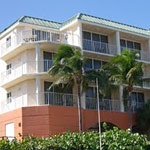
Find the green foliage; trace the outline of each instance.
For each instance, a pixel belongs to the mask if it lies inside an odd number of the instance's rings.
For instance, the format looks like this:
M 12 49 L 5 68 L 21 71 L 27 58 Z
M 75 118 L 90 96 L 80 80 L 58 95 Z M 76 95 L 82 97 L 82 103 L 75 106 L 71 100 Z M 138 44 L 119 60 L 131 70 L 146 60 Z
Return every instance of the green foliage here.
M 56 135 L 52 137 L 48 138 L 40 138 L 30 137 L 26 138 L 21 141 L 14 140 L 11 142 L 7 140 L 1 140 L 0 143 L 0 150 L 99 150 L 99 133 L 97 132 L 93 132 L 73 133 L 67 132 L 62 135 Z M 111 130 L 103 132 L 101 136 L 102 140 L 102 150 L 146 150 L 150 149 L 150 144 L 147 140 L 145 136 L 137 134 L 134 134 L 129 131 L 120 130 L 114 126 L 113 130 Z M 105 124 L 104 126 L 107 128 Z
M 137 119 L 137 124 L 136 129 L 137 127 L 138 132 L 145 134 L 147 134 L 150 139 L 150 102 L 146 102 L 148 103 L 145 103 L 142 107 L 137 110 L 137 114 L 136 121 Z
M 127 85 L 127 88 L 129 92 L 131 92 L 133 88 L 133 85 L 141 84 L 143 80 L 143 76 L 144 64 L 141 62 L 136 61 L 137 57 L 137 52 L 132 52 L 128 50 L 124 50 L 121 55 L 118 55 L 111 59 L 110 63 L 107 64 L 104 68 L 107 72 L 109 76 L 109 78 L 111 82 L 123 85 Z

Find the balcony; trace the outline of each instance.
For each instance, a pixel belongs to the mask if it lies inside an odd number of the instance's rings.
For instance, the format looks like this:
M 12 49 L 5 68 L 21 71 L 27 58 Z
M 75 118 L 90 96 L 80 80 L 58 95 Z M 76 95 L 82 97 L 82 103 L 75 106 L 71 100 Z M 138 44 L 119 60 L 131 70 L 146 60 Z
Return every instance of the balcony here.
M 3 43 L 0 45 L 1 57 L 5 56 L 6 55 L 12 51 L 13 51 L 18 47 L 23 44 L 28 44 L 40 42 L 45 42 L 57 44 L 66 44 L 75 46 L 79 46 L 79 39 L 78 35 L 73 34 L 69 32 L 63 33 L 58 32 L 44 31 L 35 32 L 35 30 L 26 30 L 18 33 L 14 36 L 8 41 Z
M 104 54 L 109 55 L 116 55 L 117 54 L 117 50 L 116 45 L 111 44 L 107 43 L 105 43 L 94 41 L 83 39 L 83 50 L 92 52 Z
M 0 104 L 1 110 L 0 108 L 0 113 L 4 113 L 9 111 L 14 110 L 18 108 L 24 107 L 44 105 L 62 106 L 73 107 L 77 107 L 77 96 L 72 94 L 62 93 L 47 92 L 43 92 L 42 94 L 41 92 L 41 99 L 40 104 L 37 104 L 36 98 L 37 94 L 33 93 L 28 93 L 23 95 L 19 97 L 10 97 L 10 98 L 6 100 L 1 102 Z
M 41 105 L 41 106 L 45 105 L 60 106 L 72 107 L 76 107 L 78 106 L 77 99 L 77 95 L 64 93 L 47 92 L 43 92 L 39 94 L 41 95 L 41 100 L 39 105 L 36 100 L 37 94 L 35 93 L 27 93 L 18 97 L 11 97 L 8 99 L 0 103 L 0 113 L 4 113 L 9 111 L 14 110 L 18 108 L 25 107 L 33 106 L 37 106 Z M 119 100 L 116 100 L 104 99 L 100 101 L 100 110 L 106 111 L 117 112 L 128 112 L 128 107 L 125 107 L 124 111 L 121 110 L 121 105 Z M 97 100 L 96 98 L 86 97 L 86 109 L 90 109 L 95 110 L 97 109 Z M 133 103 L 132 106 L 132 112 L 136 112 L 137 109 L 143 106 L 144 103 L 140 103 L 140 102 L 138 103 Z
M 101 110 L 108 111 L 123 112 L 121 111 L 126 112 L 130 111 L 129 110 L 129 104 L 123 108 L 122 109 L 122 105 L 120 101 L 118 100 L 102 99 L 99 104 L 100 111 Z M 97 107 L 97 100 L 96 98 L 86 97 L 86 108 L 89 109 L 97 109 L 98 105 Z M 142 107 L 144 104 L 145 103 L 139 103 L 141 102 L 134 103 L 133 101 L 132 106 L 132 112 L 134 113 L 136 112 L 138 108 Z
M 141 50 L 137 50 L 129 48 L 121 47 L 121 52 L 126 49 L 127 49 L 131 51 L 135 51 L 139 54 L 139 58 L 136 59 L 138 60 L 145 61 L 146 62 L 150 62 L 150 52 L 148 51 Z
M 14 67 L 6 71 L 1 73 L 1 86 L 2 86 L 21 77 L 27 75 L 34 75 L 36 72 L 37 74 L 36 69 L 36 61 L 30 61 L 26 62 L 22 62 L 14 66 L 12 66 Z M 44 61 L 39 61 L 38 64 L 40 65 L 39 69 L 40 67 L 40 72 L 37 73 L 47 73 L 47 72 L 52 65 L 53 65 L 52 60 L 42 60 Z

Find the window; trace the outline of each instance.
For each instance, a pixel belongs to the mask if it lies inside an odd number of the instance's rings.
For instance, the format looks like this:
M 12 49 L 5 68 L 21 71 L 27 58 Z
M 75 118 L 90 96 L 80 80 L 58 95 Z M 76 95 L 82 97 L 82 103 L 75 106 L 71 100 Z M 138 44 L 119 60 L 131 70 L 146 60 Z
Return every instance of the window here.
M 35 41 L 48 40 L 50 40 L 50 32 L 38 30 L 32 29 L 32 34 L 34 37 L 35 38 L 31 40 Z
M 100 35 L 98 34 L 93 33 L 92 36 L 92 40 L 95 41 L 100 42 Z
M 60 34 L 56 33 L 51 33 L 52 35 L 52 41 L 59 42 L 60 42 L 61 38 L 60 40 Z
M 83 31 L 83 39 L 90 40 L 91 40 L 91 34 L 92 33 L 88 32 Z
M 10 91 L 8 94 L 7 92 L 7 104 L 11 103 L 12 102 L 12 98 L 11 93 Z
M 6 37 L 6 48 L 9 48 L 11 45 L 11 37 L 10 35 L 7 39 Z
M 89 109 L 96 109 L 97 108 L 97 104 L 96 93 L 96 88 L 94 87 L 89 87 L 86 92 L 86 108 Z
M 84 50 L 90 50 L 103 53 L 109 52 L 108 47 L 108 36 L 103 35 L 95 33 L 91 33 L 89 32 L 83 31 L 83 46 Z
M 122 50 L 126 48 L 126 49 L 130 49 L 133 50 L 133 49 L 137 50 L 141 50 L 141 44 L 137 42 L 129 41 L 121 39 L 120 42 L 120 43 Z
M 137 92 L 133 92 L 132 94 L 132 98 L 135 103 L 144 103 L 144 93 Z
M 102 63 L 102 62 L 98 60 L 94 60 L 94 69 L 100 69 L 102 66 L 101 67 Z
M 126 41 L 121 39 L 120 42 L 121 47 L 126 47 Z
M 127 41 L 127 48 L 128 48 L 131 49 L 129 48 L 133 49 L 134 45 L 135 44 L 131 41 Z
M 134 42 L 134 49 L 141 50 L 141 44 L 139 43 Z
M 44 72 L 47 72 L 48 71 L 51 66 L 52 68 L 52 65 L 53 53 L 49 52 L 43 52 L 44 66 Z
M 88 59 L 85 64 L 84 67 L 84 68 L 87 72 L 87 70 L 92 70 L 93 68 L 93 66 L 92 59 Z
M 132 95 L 133 105 L 132 103 L 132 108 L 134 111 L 135 112 L 137 108 L 141 107 L 144 102 L 144 93 L 137 92 L 133 92 Z
M 108 43 L 108 36 L 101 35 L 101 42 L 104 43 Z
M 91 70 L 101 69 L 101 67 L 107 63 L 108 62 L 106 62 L 99 60 L 88 59 L 85 64 L 84 68 L 86 71 Z
M 7 75 L 11 74 L 12 69 L 12 65 L 10 64 L 9 63 L 6 67 L 7 73 Z

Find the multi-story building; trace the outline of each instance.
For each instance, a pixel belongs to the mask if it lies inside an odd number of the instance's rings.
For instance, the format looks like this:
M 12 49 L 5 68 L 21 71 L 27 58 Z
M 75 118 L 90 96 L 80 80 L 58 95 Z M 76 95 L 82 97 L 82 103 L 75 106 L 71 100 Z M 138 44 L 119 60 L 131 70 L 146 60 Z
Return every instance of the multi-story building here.
M 64 85 L 59 88 L 54 88 L 48 91 L 48 88 L 54 79 L 48 76 L 47 70 L 53 65 L 52 61 L 54 53 L 56 53 L 58 48 L 61 44 L 66 44 L 72 46 L 80 47 L 83 54 L 88 60 L 85 69 L 98 69 L 115 55 L 120 54 L 123 48 L 127 48 L 132 51 L 136 49 L 139 53 L 140 57 L 137 61 L 145 62 L 146 68 L 143 76 L 150 77 L 150 34 L 149 30 L 144 29 L 104 19 L 84 14 L 78 14 L 63 23 L 59 23 L 37 18 L 26 16 L 21 18 L 0 33 L 0 75 L 0 83 L 1 87 L 0 92 L 0 136 L 13 136 L 18 137 L 20 134 L 24 136 L 30 135 L 41 136 L 46 136 L 68 130 L 74 131 L 78 131 L 77 91 L 75 87 L 64 93 L 61 89 Z M 120 128 L 125 129 L 129 127 L 128 118 L 129 118 L 126 107 L 124 105 L 122 96 L 123 92 L 121 85 L 120 87 L 115 89 L 106 99 L 101 100 L 100 104 L 101 114 L 101 121 L 112 123 Z M 95 95 L 96 90 L 95 86 L 91 86 L 82 96 L 82 107 L 83 129 L 86 130 L 98 123 L 97 114 L 97 105 Z M 142 106 L 147 101 L 150 99 L 150 83 L 144 82 L 142 86 L 135 86 L 133 96 L 134 102 L 133 111 L 135 112 L 137 108 Z M 133 116 L 133 122 L 135 125 L 135 119 Z

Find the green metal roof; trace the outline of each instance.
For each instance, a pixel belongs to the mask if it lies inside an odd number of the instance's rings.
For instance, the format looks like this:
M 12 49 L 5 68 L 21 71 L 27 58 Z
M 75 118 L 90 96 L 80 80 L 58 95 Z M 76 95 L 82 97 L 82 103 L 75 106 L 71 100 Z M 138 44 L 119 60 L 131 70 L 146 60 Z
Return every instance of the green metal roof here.
M 114 28 L 123 30 L 131 32 L 140 34 L 145 35 L 150 35 L 149 30 L 133 26 L 117 22 L 101 18 L 85 14 L 83 14 L 81 13 L 78 18 L 79 19 L 87 22 L 94 23 L 98 25 L 102 25 Z
M 28 16 L 24 16 L 18 20 L 20 21 L 18 22 L 21 22 L 29 24 L 37 25 L 46 27 L 51 28 L 59 29 L 61 25 L 61 23 L 51 21 L 43 19 L 41 19 L 33 17 Z
M 43 19 L 28 16 L 24 16 L 19 19 L 12 24 L 1 32 L 0 34 L 5 31 L 17 22 L 20 22 L 35 25 L 46 27 L 50 28 L 59 29 L 64 26 L 68 24 L 77 19 L 81 21 L 87 22 L 88 23 L 92 23 L 97 25 L 101 25 L 106 27 L 110 27 L 116 29 L 126 31 L 133 33 L 136 33 L 141 35 L 150 36 L 150 30 L 137 27 L 121 23 L 105 19 L 89 15 L 81 13 L 78 14 L 72 17 L 66 21 L 62 23 L 55 22 Z

